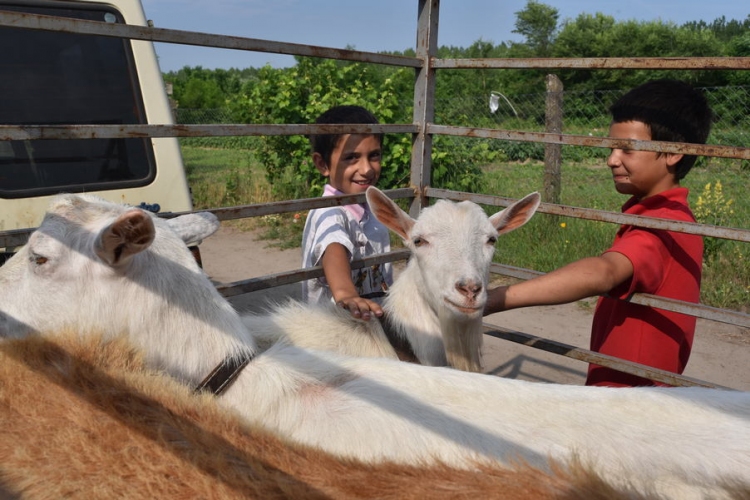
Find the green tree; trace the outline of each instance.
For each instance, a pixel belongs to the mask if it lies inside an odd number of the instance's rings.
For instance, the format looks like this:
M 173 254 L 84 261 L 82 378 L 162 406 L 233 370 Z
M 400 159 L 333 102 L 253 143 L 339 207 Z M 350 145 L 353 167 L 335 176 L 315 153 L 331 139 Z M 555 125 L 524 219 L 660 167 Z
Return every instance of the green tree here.
M 709 23 L 705 21 L 693 21 L 683 24 L 683 27 L 694 31 L 711 30 L 717 38 L 723 42 L 729 42 L 736 37 L 738 37 L 750 31 L 750 14 L 744 21 L 732 20 L 727 21 L 725 16 L 722 16 Z
M 743 34 L 731 40 L 728 46 L 728 56 L 737 57 L 750 57 L 750 29 Z M 729 83 L 733 85 L 750 85 L 750 73 L 747 71 L 734 71 L 729 72 L 728 79 Z
M 186 108 L 207 109 L 224 107 L 226 98 L 224 94 L 216 81 L 211 79 L 189 79 L 183 87 L 180 87 L 178 91 L 174 93 L 175 99 L 180 107 Z
M 243 81 L 251 78 L 255 70 L 220 69 L 210 70 L 200 66 L 194 67 L 187 66 L 176 72 L 170 72 L 164 75 L 165 81 L 173 84 L 173 98 L 181 108 L 203 109 L 224 108 L 228 99 L 239 92 Z
M 549 55 L 551 47 L 554 42 L 557 29 L 557 24 L 559 16 L 559 11 L 553 7 L 534 0 L 529 0 L 524 9 L 515 13 L 517 17 L 513 33 L 521 34 L 526 40 L 526 45 L 531 49 L 535 56 L 544 57 Z
M 299 57 L 295 67 L 277 69 L 267 66 L 259 71 L 257 80 L 246 83 L 242 93 L 230 105 L 237 123 L 271 123 L 278 124 L 313 123 L 317 116 L 334 105 L 353 104 L 361 105 L 372 111 L 382 123 L 409 122 L 398 95 L 394 92 L 395 82 L 407 70 L 400 70 L 380 81 L 368 65 L 357 63 L 342 63 L 331 60 Z M 311 162 L 308 139 L 302 136 L 263 136 L 260 141 L 261 146 L 255 153 L 266 169 L 266 175 L 277 194 L 290 198 L 321 194 L 325 180 Z M 386 137 L 384 166 L 381 175 L 381 186 L 387 189 L 401 184 L 408 179 L 410 137 Z
M 674 24 L 658 21 L 642 22 L 631 20 L 617 23 L 613 17 L 598 13 L 579 15 L 576 19 L 564 22 L 558 34 L 551 56 L 572 58 L 591 57 L 660 57 L 721 56 L 724 48 L 710 30 L 697 31 L 678 27 Z M 723 76 L 716 72 L 685 70 L 681 71 L 665 70 L 566 70 L 559 73 L 568 89 L 604 90 L 628 88 L 641 83 L 648 78 L 670 77 L 681 78 L 696 84 L 717 84 Z

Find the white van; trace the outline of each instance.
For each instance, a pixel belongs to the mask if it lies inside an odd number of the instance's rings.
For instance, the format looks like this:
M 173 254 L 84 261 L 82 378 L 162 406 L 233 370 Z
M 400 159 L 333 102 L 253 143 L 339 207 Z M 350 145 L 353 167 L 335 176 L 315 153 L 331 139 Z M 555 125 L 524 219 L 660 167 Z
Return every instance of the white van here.
M 15 28 L 0 26 L 0 45 L 6 49 L 0 62 L 0 124 L 173 124 L 173 116 L 152 42 L 98 36 Z M 61 192 L 82 192 L 93 193 L 114 202 L 142 206 L 155 212 L 179 212 L 192 210 L 192 202 L 177 138 L 117 138 L 113 139 L 0 141 L 0 231 L 38 227 L 51 196 Z M 147 22 L 140 0 L 0 0 L 0 10 L 6 10 L 106 22 L 146 26 Z

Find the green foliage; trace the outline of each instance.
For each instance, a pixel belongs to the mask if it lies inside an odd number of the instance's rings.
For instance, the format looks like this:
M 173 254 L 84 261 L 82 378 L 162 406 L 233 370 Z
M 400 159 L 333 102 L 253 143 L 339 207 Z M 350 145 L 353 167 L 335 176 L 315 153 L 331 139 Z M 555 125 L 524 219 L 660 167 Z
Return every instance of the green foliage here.
M 260 70 L 257 81 L 251 82 L 243 87 L 243 92 L 229 104 L 238 123 L 312 123 L 323 112 L 335 105 L 350 104 L 362 105 L 370 110 L 384 123 L 391 122 L 394 118 L 403 119 L 403 110 L 394 91 L 394 80 L 390 77 L 378 82 L 367 65 L 341 63 L 330 60 L 299 58 L 296 66 L 292 68 L 276 69 L 266 66 Z M 295 135 L 291 136 L 262 136 L 256 155 L 265 168 L 268 181 L 276 192 L 319 195 L 325 182 L 311 161 L 309 143 L 306 137 Z M 384 144 L 384 160 L 383 185 L 388 187 L 396 176 L 392 173 L 408 170 L 408 162 L 399 164 L 400 157 L 393 158 L 389 154 L 388 144 Z
M 746 313 L 750 311 L 750 287 L 748 279 L 750 275 L 750 252 L 747 248 L 747 243 L 732 241 L 727 241 L 719 253 L 710 262 L 704 262 L 701 291 L 701 302 L 712 306 L 739 310 Z
M 745 20 L 741 21 L 735 20 L 731 20 L 727 21 L 725 16 L 722 16 L 709 23 L 705 21 L 694 21 L 686 23 L 681 27 L 696 31 L 711 31 L 718 39 L 726 42 L 731 40 L 736 37 L 748 32 L 750 29 L 750 15 L 748 15 Z
M 506 141 L 504 149 L 505 154 L 509 161 L 518 161 L 522 162 L 528 160 L 544 161 L 544 144 L 529 142 L 520 142 Z
M 737 57 L 750 57 L 750 26 L 745 32 L 731 39 L 728 44 L 727 53 L 728 56 Z M 746 71 L 729 71 L 727 77 L 727 82 L 732 85 L 750 85 L 750 72 Z M 749 17 L 748 24 L 750 24 L 750 15 Z
M 242 82 L 252 78 L 256 70 L 251 68 L 243 70 L 232 69 L 228 70 L 221 69 L 209 70 L 198 66 L 193 68 L 187 66 L 176 72 L 169 72 L 164 75 L 164 81 L 173 85 L 173 98 L 177 106 L 184 108 L 200 108 L 205 109 L 223 107 L 228 99 L 240 90 Z
M 256 148 L 259 143 L 259 138 L 251 136 L 212 136 L 210 137 L 198 137 L 180 138 L 180 143 L 185 146 L 201 148 L 234 149 L 242 149 L 251 150 Z
M 548 56 L 550 49 L 553 44 L 559 16 L 559 12 L 557 9 L 534 0 L 528 0 L 524 9 L 515 13 L 517 18 L 513 32 L 522 35 L 526 40 L 526 44 L 537 56 L 541 57 Z
M 642 22 L 634 21 L 616 22 L 613 17 L 599 13 L 579 15 L 575 20 L 564 21 L 552 50 L 553 57 L 648 57 L 723 56 L 723 45 L 710 30 L 696 31 L 659 21 Z M 642 70 L 568 70 L 559 72 L 568 89 L 623 89 L 635 86 L 650 78 L 670 77 L 684 79 L 690 82 L 705 84 L 718 84 L 725 81 L 720 73 L 704 71 Z
M 723 192 L 723 187 L 719 179 L 714 183 L 707 183 L 702 192 L 698 197 L 693 208 L 693 211 L 697 221 L 706 224 L 722 226 L 726 225 L 733 214 L 733 199 L 726 199 Z M 727 242 L 727 240 L 710 237 L 704 237 L 704 256 L 705 260 L 710 262 L 716 258 L 722 248 Z
M 180 96 L 180 102 L 183 106 L 191 108 L 214 108 L 223 106 L 225 98 L 217 82 L 213 80 L 190 79 L 186 84 Z
M 258 73 L 258 79 L 243 87 L 243 94 L 232 101 L 230 105 L 237 123 L 313 123 L 316 117 L 334 105 L 351 104 L 362 105 L 374 113 L 382 123 L 411 123 L 411 104 L 405 105 L 396 90 L 406 88 L 410 70 L 400 69 L 386 72 L 369 65 L 299 57 L 294 68 L 276 69 L 266 66 Z M 283 193 L 292 198 L 310 195 L 315 196 L 321 194 L 326 179 L 321 176 L 311 161 L 308 138 L 298 136 L 263 136 L 255 154 L 266 169 L 267 179 L 277 194 Z M 434 185 L 454 189 L 463 189 L 475 186 L 480 173 L 474 163 L 467 160 L 468 151 L 441 150 L 437 140 L 433 150 L 433 158 L 436 163 L 433 173 Z M 407 136 L 387 136 L 384 141 L 384 161 L 379 185 L 385 189 L 404 186 L 409 181 L 411 158 L 411 138 Z
M 262 175 L 262 170 L 251 151 L 239 149 L 208 149 L 182 145 L 181 149 L 187 177 L 192 193 L 194 207 L 198 209 L 233 206 L 271 201 L 268 187 Z

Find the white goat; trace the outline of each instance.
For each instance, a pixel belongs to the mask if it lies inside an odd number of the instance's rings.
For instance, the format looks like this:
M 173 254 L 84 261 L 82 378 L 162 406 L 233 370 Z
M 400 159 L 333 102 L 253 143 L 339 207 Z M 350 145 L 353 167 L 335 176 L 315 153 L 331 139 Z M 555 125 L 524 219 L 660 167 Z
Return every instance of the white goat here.
M 355 358 L 280 344 L 253 358 L 219 400 L 250 421 L 297 442 L 308 444 L 341 456 L 419 464 L 440 461 L 462 467 L 473 467 L 474 460 L 507 463 L 518 459 L 545 467 L 548 459 L 569 460 L 576 457 L 607 481 L 644 492 L 656 491 L 673 498 L 720 497 L 727 482 L 750 483 L 750 393 L 699 388 L 649 388 L 615 389 L 538 384 L 378 358 Z M 0 337 L 20 337 L 35 333 L 45 334 L 73 327 L 83 335 L 128 336 L 130 342 L 143 350 L 148 363 L 189 384 L 196 384 L 226 358 L 254 351 L 256 345 L 239 318 L 198 267 L 185 245 L 166 223 L 141 210 L 116 205 L 88 196 L 69 195 L 58 198 L 28 244 L 0 269 Z
M 267 314 L 243 315 L 243 322 L 264 347 L 280 339 L 305 348 L 329 350 L 347 355 L 397 358 L 398 353 L 405 359 L 414 358 L 422 364 L 434 366 L 449 366 L 468 371 L 481 372 L 482 314 L 486 302 L 490 268 L 498 235 L 510 232 L 528 222 L 538 207 L 540 199 L 538 193 L 532 193 L 489 218 L 477 204 L 466 201 L 459 203 L 442 200 L 422 211 L 415 221 L 378 189 L 372 187 L 367 189 L 367 200 L 373 214 L 386 226 L 400 236 L 411 253 L 408 264 L 388 292 L 384 304 L 384 322 L 359 320 L 331 304 L 308 304 L 292 301 L 274 307 Z M 389 332 L 396 345 L 404 349 L 400 352 L 392 346 L 385 331 Z

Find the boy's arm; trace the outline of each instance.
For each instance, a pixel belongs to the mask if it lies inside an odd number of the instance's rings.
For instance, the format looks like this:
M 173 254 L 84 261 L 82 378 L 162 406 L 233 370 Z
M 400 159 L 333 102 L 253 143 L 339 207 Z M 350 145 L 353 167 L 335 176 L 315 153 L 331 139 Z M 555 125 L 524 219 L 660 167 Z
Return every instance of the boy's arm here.
M 327 246 L 321 260 L 327 282 L 335 302 L 340 306 L 350 311 L 353 317 L 365 320 L 369 320 L 372 314 L 379 317 L 383 315 L 382 307 L 376 302 L 360 297 L 351 277 L 351 268 L 347 249 L 339 243 L 333 243 Z
M 605 293 L 633 276 L 633 267 L 631 261 L 625 256 L 617 252 L 607 252 L 600 256 L 581 259 L 549 273 L 514 285 L 498 287 L 489 291 L 487 304 L 484 311 L 484 315 L 522 307 L 545 305 L 562 304 Z

